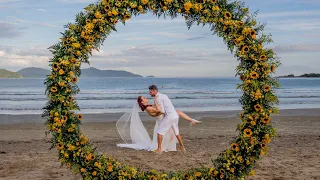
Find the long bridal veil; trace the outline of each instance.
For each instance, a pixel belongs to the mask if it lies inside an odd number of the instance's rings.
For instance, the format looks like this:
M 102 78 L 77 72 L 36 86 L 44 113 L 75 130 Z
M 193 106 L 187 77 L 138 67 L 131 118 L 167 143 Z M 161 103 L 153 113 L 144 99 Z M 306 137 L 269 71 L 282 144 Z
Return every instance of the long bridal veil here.
M 157 133 L 159 126 L 162 117 L 157 117 L 155 124 L 153 135 L 153 139 L 152 141 L 148 133 L 141 120 L 139 113 L 141 111 L 137 103 L 135 103 L 131 113 L 126 113 L 116 122 L 116 127 L 120 136 L 124 142 L 124 144 L 117 144 L 118 147 L 132 148 L 138 150 L 157 150 Z M 162 145 L 163 151 L 176 151 L 176 146 L 177 140 L 175 137 L 174 132 L 171 128 L 170 131 L 165 135 L 163 137 Z
M 137 104 L 138 103 L 135 103 L 131 113 L 126 113 L 117 121 L 116 126 L 118 131 L 120 135 L 125 144 L 117 144 L 117 146 L 130 148 L 142 150 L 142 149 L 147 150 L 149 150 L 152 143 L 152 141 L 140 118 L 139 113 L 140 110 Z

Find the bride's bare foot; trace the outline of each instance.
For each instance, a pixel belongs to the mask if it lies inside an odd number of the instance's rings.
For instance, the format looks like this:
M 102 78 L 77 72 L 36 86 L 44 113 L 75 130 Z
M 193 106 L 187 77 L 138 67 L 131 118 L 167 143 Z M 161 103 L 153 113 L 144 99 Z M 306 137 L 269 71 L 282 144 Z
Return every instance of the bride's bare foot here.
M 191 126 L 197 124 L 201 124 L 203 122 L 201 121 L 197 121 L 199 120 L 192 119 L 192 120 L 189 125 Z
M 158 150 L 154 150 L 155 153 L 159 155 L 162 154 L 162 150 L 160 149 L 156 149 Z
M 179 151 L 186 152 L 186 150 L 184 146 L 179 146 L 178 149 Z

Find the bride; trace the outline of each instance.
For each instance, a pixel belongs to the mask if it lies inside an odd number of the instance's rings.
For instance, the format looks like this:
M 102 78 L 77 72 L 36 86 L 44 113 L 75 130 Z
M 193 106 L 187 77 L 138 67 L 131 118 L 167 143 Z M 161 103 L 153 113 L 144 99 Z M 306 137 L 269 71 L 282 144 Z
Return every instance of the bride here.
M 131 148 L 138 150 L 148 150 L 153 151 L 157 149 L 157 131 L 164 115 L 164 114 L 161 110 L 156 98 L 154 100 L 154 105 L 148 105 L 148 99 L 142 96 L 139 96 L 133 108 L 131 113 L 126 113 L 117 121 L 116 126 L 119 133 L 125 144 L 117 144 L 118 147 L 122 147 Z M 145 111 L 151 116 L 156 118 L 156 122 L 153 133 L 153 137 L 152 141 L 149 135 L 140 118 L 139 113 L 141 111 Z M 164 151 L 176 151 L 177 140 L 174 133 L 172 127 L 167 134 L 163 136 L 162 146 Z M 202 122 L 191 118 L 182 112 L 177 110 L 178 115 L 185 120 L 190 122 L 190 125 L 199 124 Z

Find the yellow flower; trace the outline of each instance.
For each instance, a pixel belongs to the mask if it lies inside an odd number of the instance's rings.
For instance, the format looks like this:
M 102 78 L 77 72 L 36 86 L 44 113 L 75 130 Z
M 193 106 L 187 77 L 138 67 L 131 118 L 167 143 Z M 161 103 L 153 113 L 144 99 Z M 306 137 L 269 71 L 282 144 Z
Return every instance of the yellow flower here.
M 76 48 L 80 48 L 80 43 L 73 43 L 72 46 Z
M 76 54 L 77 56 L 81 56 L 81 51 L 77 51 Z
M 232 173 L 234 173 L 235 169 L 233 168 L 231 168 L 230 171 Z
M 66 165 L 68 166 L 66 167 L 70 167 L 71 165 L 69 161 Z
M 262 106 L 259 104 L 258 104 L 254 105 L 254 107 L 255 111 L 260 112 L 258 111 L 262 111 Z
M 255 54 L 251 54 L 250 57 L 252 60 L 256 61 L 257 60 L 254 55 Z
M 251 137 L 252 133 L 251 129 L 246 128 L 244 131 L 245 136 L 250 137 Z
M 256 124 L 256 122 L 254 121 L 252 121 L 250 122 L 252 126 L 255 126 Z
M 78 114 L 78 116 L 77 116 L 80 121 L 82 118 L 82 114 Z
M 260 148 L 265 149 L 266 148 L 266 144 L 263 143 L 259 145 L 262 147 Z
M 239 145 L 236 143 L 232 143 L 231 145 L 231 149 L 237 152 L 239 151 Z
M 112 16 L 112 11 L 108 11 L 107 14 L 108 16 Z
M 69 76 L 73 76 L 74 74 L 73 70 L 72 72 L 71 70 L 69 73 Z
M 195 175 L 196 177 L 200 177 L 201 175 L 201 173 L 200 172 L 196 172 Z
M 180 13 L 181 13 L 181 9 L 178 9 L 177 12 Z
M 118 15 L 118 12 L 114 9 L 113 8 L 112 13 L 115 17 L 116 16 Z
M 167 9 L 166 5 L 165 7 L 164 5 L 162 8 L 163 11 L 166 11 Z
M 249 47 L 247 46 L 243 46 L 241 50 L 241 54 L 244 54 L 248 52 L 249 51 Z
M 102 16 L 100 12 L 98 11 L 94 14 L 95 18 L 100 19 L 102 18 Z
M 72 80 L 73 83 L 77 83 L 78 79 L 75 77 L 73 77 Z
M 249 174 L 250 176 L 254 176 L 255 175 L 255 171 L 253 170 L 251 170 Z
M 265 55 L 261 55 L 259 59 L 260 60 L 264 60 L 268 57 Z
M 137 7 L 137 4 L 131 2 L 130 5 L 131 8 L 133 9 Z
M 143 10 L 143 8 L 140 4 L 140 6 L 138 6 L 138 10 L 141 11 Z
M 57 149 L 62 150 L 64 147 L 65 146 L 61 143 L 57 143 L 59 144 L 56 144 Z
M 60 76 L 61 75 L 65 74 L 64 73 L 64 72 L 61 68 L 59 71 Z
M 265 92 L 269 92 L 271 88 L 270 85 L 266 85 L 265 84 L 264 89 Z
M 250 78 L 252 79 L 256 79 L 260 76 L 254 71 L 250 73 Z
M 52 69 L 55 71 L 57 71 L 59 67 L 57 63 L 53 63 L 52 65 Z
M 68 119 L 68 117 L 67 116 L 63 116 L 62 119 L 63 121 L 67 121 Z
M 62 81 L 63 82 L 58 82 L 58 84 L 60 87 L 64 87 L 65 85 L 66 84 Z
M 275 70 L 275 66 L 273 65 L 271 65 L 271 71 L 274 72 Z
M 59 122 L 61 120 L 57 117 L 54 117 L 54 122 Z
M 184 8 L 187 12 L 188 11 L 192 8 L 192 3 L 188 1 L 189 2 L 184 3 Z
M 97 172 L 95 171 L 91 174 L 94 176 L 98 175 L 97 174 Z
M 82 169 L 81 167 L 80 172 L 84 173 L 86 171 L 83 167 Z
M 54 86 L 50 88 L 50 91 L 54 93 L 57 92 L 57 87 Z
M 270 118 L 271 117 L 267 116 L 262 119 L 262 123 L 267 124 L 271 123 L 270 122 Z
M 104 6 L 104 11 L 107 12 L 110 10 L 110 6 Z
M 232 14 L 229 12 L 225 12 L 224 15 L 225 19 L 231 19 L 232 18 Z
M 221 9 L 217 6 L 213 6 L 212 9 L 214 11 L 219 11 Z
M 256 31 L 255 30 L 251 30 L 250 35 L 253 39 L 256 39 Z
M 141 1 L 143 5 L 147 4 L 148 2 L 148 0 L 143 0 Z
M 110 172 L 114 171 L 113 170 L 113 166 L 111 165 L 109 165 L 107 170 Z
M 167 174 L 162 174 L 161 176 L 162 178 L 166 178 L 167 176 Z

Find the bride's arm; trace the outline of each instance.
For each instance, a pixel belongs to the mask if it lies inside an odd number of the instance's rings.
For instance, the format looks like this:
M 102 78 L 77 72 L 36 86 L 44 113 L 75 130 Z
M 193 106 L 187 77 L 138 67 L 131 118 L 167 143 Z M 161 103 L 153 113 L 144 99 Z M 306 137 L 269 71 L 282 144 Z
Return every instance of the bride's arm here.
M 155 98 L 155 101 L 153 106 L 150 106 L 146 108 L 146 112 L 151 116 L 155 117 L 165 113 L 161 112 L 161 110 L 160 106 L 157 102 L 157 98 Z

